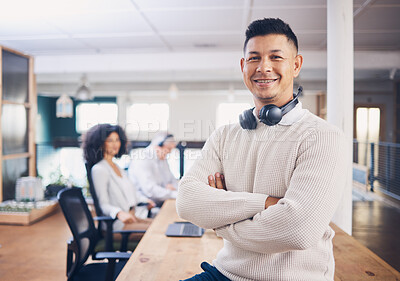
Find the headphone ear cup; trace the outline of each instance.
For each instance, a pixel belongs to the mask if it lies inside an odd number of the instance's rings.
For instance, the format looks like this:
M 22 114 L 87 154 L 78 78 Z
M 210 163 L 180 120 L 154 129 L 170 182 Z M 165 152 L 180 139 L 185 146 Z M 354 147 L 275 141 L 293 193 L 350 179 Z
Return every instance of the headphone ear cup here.
M 269 126 L 273 126 L 277 124 L 281 121 L 282 117 L 282 112 L 280 108 L 276 106 L 271 104 L 272 105 L 266 105 L 260 110 L 259 117 L 260 121 L 265 124 Z
M 243 129 L 254 130 L 257 126 L 257 121 L 254 115 L 253 116 L 253 112 L 250 108 L 249 110 L 245 110 L 242 114 L 239 115 L 239 122 L 241 126 Z

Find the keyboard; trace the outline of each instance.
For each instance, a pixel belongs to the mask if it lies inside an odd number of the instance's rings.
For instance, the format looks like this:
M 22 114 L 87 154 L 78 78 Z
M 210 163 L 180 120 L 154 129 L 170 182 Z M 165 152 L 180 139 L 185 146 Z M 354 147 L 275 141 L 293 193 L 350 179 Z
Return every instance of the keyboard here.
M 201 230 L 198 226 L 191 224 L 180 224 L 182 225 L 180 233 L 182 235 L 191 236 L 201 234 Z
M 204 229 L 197 226 L 191 223 L 187 222 L 175 222 L 177 223 L 170 224 L 166 232 L 166 236 L 177 237 L 201 237 L 204 233 Z

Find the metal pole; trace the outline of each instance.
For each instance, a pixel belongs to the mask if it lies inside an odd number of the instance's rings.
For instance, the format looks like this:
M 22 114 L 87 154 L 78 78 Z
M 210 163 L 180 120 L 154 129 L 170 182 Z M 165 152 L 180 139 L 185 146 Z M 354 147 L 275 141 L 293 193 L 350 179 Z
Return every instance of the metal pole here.
M 375 178 L 374 173 L 374 168 L 375 164 L 374 149 L 375 144 L 373 143 L 371 143 L 371 149 L 370 153 L 371 157 L 370 159 L 371 159 L 370 165 L 371 165 L 370 169 L 370 173 L 369 177 L 370 185 L 371 186 L 370 189 L 371 192 L 374 192 L 374 182 Z
M 182 178 L 184 174 L 184 152 L 186 148 L 186 142 L 182 142 L 176 147 L 179 149 L 179 153 L 180 159 L 179 158 L 180 166 L 180 178 Z
M 390 169 L 391 171 L 390 162 L 391 164 L 390 157 L 391 159 L 390 152 L 390 146 L 386 146 L 386 190 L 389 191 L 390 191 Z

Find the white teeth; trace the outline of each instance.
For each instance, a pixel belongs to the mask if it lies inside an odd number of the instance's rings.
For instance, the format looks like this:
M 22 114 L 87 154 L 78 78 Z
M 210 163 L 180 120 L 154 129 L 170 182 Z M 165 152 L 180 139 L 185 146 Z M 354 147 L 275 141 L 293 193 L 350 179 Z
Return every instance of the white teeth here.
M 270 79 L 272 80 L 256 80 L 256 82 L 263 83 L 269 83 L 275 81 L 275 79 Z

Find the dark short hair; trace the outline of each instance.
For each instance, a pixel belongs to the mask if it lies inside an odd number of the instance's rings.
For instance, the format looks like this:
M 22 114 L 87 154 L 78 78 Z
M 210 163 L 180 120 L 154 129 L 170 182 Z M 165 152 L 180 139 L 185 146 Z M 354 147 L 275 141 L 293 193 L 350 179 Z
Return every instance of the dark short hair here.
M 121 126 L 117 125 L 103 124 L 99 124 L 90 128 L 83 137 L 82 150 L 83 148 L 84 157 L 88 165 L 91 167 L 103 159 L 103 149 L 105 141 L 110 134 L 114 132 L 118 134 L 121 144 L 120 150 L 116 156 L 118 158 L 125 154 L 127 150 L 127 145 L 128 141 L 125 133 Z
M 247 45 L 248 41 L 252 38 L 258 36 L 263 36 L 271 34 L 278 34 L 286 36 L 289 42 L 291 42 L 295 47 L 297 53 L 298 49 L 298 41 L 296 36 L 288 24 L 278 18 L 266 18 L 262 19 L 256 20 L 249 25 L 246 31 L 246 37 L 243 50 L 245 52 Z

